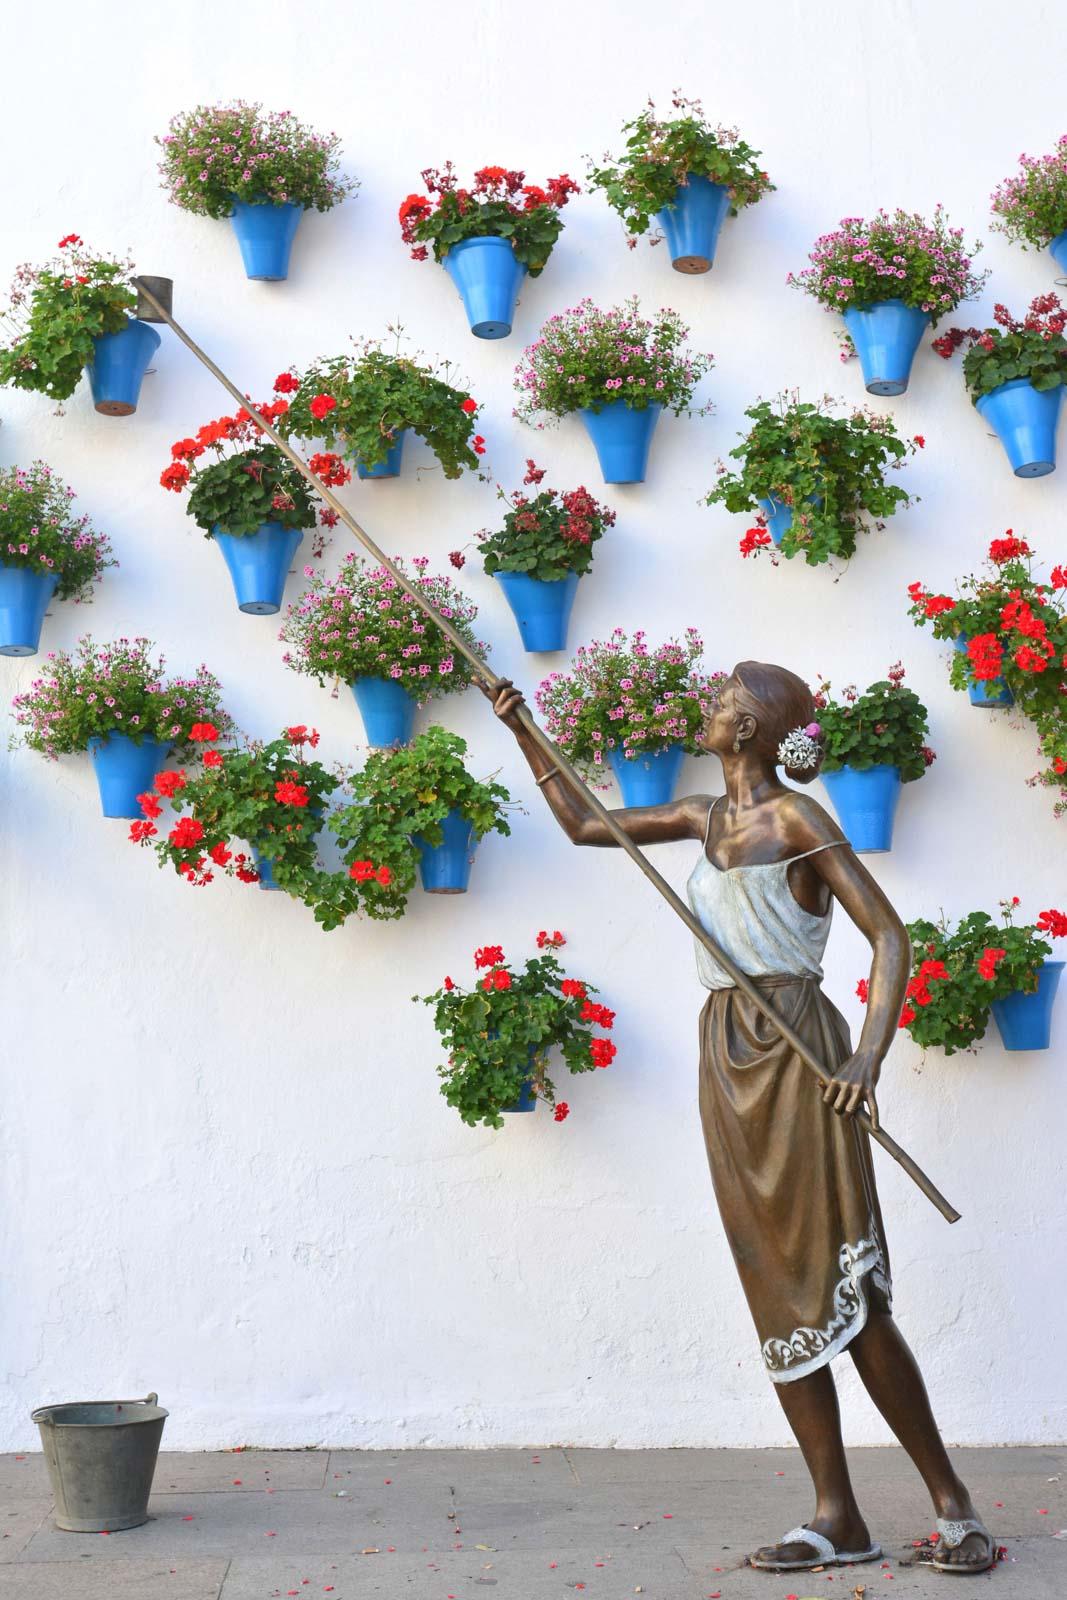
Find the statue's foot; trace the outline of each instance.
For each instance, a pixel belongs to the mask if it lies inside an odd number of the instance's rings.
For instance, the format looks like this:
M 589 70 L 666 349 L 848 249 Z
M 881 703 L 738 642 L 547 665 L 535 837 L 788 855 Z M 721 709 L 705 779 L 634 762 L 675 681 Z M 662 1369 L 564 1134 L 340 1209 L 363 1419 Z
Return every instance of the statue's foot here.
M 751 1567 L 763 1570 L 784 1572 L 871 1561 L 881 1557 L 881 1547 L 871 1543 L 867 1528 L 861 1521 L 832 1523 L 827 1518 L 813 1518 L 813 1525 L 794 1528 L 775 1545 L 761 1548 L 748 1558 Z
M 991 1535 L 978 1518 L 972 1516 L 954 1520 L 937 1518 L 939 1538 L 930 1565 L 934 1570 L 956 1574 L 985 1572 L 995 1565 L 997 1558 L 997 1547 Z

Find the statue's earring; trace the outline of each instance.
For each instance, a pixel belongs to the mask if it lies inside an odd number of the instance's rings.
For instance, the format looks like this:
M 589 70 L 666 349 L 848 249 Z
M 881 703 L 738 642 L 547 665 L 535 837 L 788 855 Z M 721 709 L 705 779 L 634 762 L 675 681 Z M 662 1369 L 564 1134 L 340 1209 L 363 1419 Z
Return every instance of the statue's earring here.
M 732 747 L 734 754 L 740 753 L 741 749 L 741 743 L 740 736 L 736 735 Z

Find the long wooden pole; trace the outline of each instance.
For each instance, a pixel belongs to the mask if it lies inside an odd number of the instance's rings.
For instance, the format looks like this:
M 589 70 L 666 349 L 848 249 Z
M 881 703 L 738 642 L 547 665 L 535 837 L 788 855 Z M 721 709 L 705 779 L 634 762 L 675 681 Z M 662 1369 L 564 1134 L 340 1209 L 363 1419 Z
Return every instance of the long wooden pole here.
M 689 908 L 590 789 L 560 749 L 546 735 L 524 705 L 518 717 L 542 751 L 552 760 L 569 787 L 637 866 L 698 941 L 767 1019 L 824 1086 L 833 1078 L 804 1041 L 776 1011 L 758 987 L 715 942 Z M 490 689 L 499 687 L 501 681 L 446 618 L 442 617 L 424 596 L 391 561 L 333 493 L 316 478 L 302 458 L 183 329 L 151 289 L 152 280 L 134 278 L 133 285 L 156 313 L 251 416 L 315 491 L 337 515 L 379 565 L 388 570 L 403 592 L 423 610 Z M 868 1115 L 862 1108 L 855 1114 L 859 1124 L 897 1162 L 950 1224 L 961 1216 L 906 1151 L 881 1127 L 873 1128 Z

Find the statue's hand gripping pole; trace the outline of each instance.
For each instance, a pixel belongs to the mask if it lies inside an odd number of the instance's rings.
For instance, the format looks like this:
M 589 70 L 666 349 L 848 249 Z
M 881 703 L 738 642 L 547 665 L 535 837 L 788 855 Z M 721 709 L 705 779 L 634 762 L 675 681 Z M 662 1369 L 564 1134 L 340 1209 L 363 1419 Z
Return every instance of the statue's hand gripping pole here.
M 823 1086 L 833 1078 L 803 1040 L 776 1011 L 759 988 L 712 939 L 689 908 L 590 789 L 560 749 L 545 735 L 524 704 L 517 712 L 518 719 L 583 806 L 597 818 L 615 842 L 630 857 L 699 942 L 773 1026 Z M 140 277 L 132 280 L 141 300 L 156 314 L 153 320 L 165 322 L 238 403 L 248 411 L 265 434 L 382 567 L 388 571 L 405 594 L 422 609 L 491 691 L 503 686 L 501 680 L 387 556 L 328 487 L 312 474 L 310 467 L 173 318 L 169 307 L 154 291 L 163 280 Z M 900 1165 L 950 1224 L 961 1216 L 917 1164 L 881 1126 L 874 1128 L 867 1113 L 861 1109 L 854 1114 L 861 1127 Z

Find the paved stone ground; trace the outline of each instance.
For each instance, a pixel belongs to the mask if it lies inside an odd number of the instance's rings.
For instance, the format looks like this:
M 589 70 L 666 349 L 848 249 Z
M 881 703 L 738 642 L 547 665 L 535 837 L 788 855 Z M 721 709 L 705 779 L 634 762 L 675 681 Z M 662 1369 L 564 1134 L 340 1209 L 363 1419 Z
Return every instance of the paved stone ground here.
M 577 1600 L 619 1600 L 639 1594 L 651 1600 L 920 1600 L 976 1592 L 1002 1600 L 1064 1600 L 1067 1595 L 1067 1450 L 1006 1448 L 954 1452 L 960 1471 L 1007 1554 L 993 1574 L 970 1579 L 939 1575 L 916 1567 L 913 1541 L 932 1530 L 930 1512 L 918 1479 L 899 1450 L 857 1450 L 850 1455 L 860 1498 L 886 1560 L 860 1567 L 778 1576 L 744 1567 L 745 1552 L 803 1521 L 810 1507 L 806 1477 L 796 1451 L 530 1449 L 521 1451 L 289 1452 L 164 1453 L 157 1468 L 149 1522 L 142 1528 L 108 1536 L 61 1533 L 51 1524 L 48 1480 L 40 1455 L 0 1457 L 0 1600 L 272 1600 L 330 1595 L 333 1600 L 490 1600 Z

